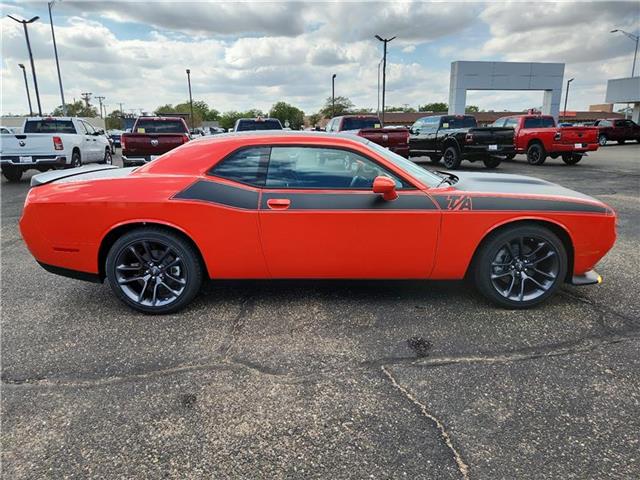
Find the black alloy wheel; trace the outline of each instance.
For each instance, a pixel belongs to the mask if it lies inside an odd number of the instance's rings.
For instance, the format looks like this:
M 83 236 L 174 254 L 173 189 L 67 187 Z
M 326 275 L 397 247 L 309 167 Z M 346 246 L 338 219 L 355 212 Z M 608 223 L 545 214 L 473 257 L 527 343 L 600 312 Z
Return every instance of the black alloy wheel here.
M 527 160 L 529 164 L 538 166 L 543 164 L 545 162 L 547 155 L 543 146 L 539 143 L 534 143 L 529 146 L 527 153 Z
M 449 169 L 454 170 L 459 168 L 461 161 L 460 153 L 455 146 L 450 146 L 445 149 L 443 156 L 444 165 Z
M 565 279 L 567 268 L 567 256 L 563 244 L 554 233 L 543 227 L 532 225 L 508 228 L 489 240 L 480 252 L 474 267 L 474 275 L 477 287 L 483 295 L 498 305 L 510 308 L 526 308 L 539 303 L 550 297 Z
M 191 244 L 174 233 L 157 228 L 143 228 L 129 232 L 115 242 L 108 254 L 106 264 L 107 278 L 112 289 L 120 299 L 133 308 L 144 313 L 158 314 L 175 312 L 188 304 L 198 292 L 202 283 L 203 270 L 197 253 Z
M 564 153 L 566 154 L 562 154 L 562 159 L 565 164 L 570 165 L 574 165 L 580 162 L 583 157 L 583 155 L 579 153 Z

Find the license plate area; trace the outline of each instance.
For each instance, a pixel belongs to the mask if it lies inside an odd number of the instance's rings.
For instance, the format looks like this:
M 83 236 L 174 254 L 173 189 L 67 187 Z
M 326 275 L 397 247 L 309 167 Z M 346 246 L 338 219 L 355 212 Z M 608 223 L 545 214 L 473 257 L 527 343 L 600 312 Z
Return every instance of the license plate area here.
M 491 151 L 497 151 L 498 149 L 498 145 L 494 144 L 490 144 L 488 149 Z
M 574 146 L 576 148 L 583 148 L 583 144 L 581 143 L 575 143 Z
M 31 156 L 20 156 L 19 158 L 19 162 L 22 163 L 33 163 L 33 157 Z

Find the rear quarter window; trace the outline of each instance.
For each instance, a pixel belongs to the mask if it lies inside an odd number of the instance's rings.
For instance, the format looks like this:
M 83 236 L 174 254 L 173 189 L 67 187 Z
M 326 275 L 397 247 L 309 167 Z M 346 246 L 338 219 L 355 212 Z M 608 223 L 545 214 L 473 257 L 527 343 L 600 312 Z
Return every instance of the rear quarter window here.
M 265 181 L 267 166 L 271 149 L 268 147 L 254 147 L 240 150 L 233 153 L 212 168 L 209 174 L 215 176 L 242 183 L 254 186 L 263 186 Z

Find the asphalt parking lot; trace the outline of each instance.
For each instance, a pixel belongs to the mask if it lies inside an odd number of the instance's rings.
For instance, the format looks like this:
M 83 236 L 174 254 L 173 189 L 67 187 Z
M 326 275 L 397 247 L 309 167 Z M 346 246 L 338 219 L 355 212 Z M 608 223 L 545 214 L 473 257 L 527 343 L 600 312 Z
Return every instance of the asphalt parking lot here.
M 429 478 L 433 479 L 564 478 L 640 478 L 640 293 L 637 276 L 640 264 L 640 145 L 608 145 L 572 167 L 554 159 L 539 167 L 527 166 L 523 156 L 501 165 L 500 171 L 538 176 L 597 197 L 614 207 L 619 214 L 618 243 L 597 268 L 604 278 L 603 285 L 579 288 L 566 286 L 547 304 L 526 312 L 491 308 L 464 283 L 416 282 L 212 282 L 187 311 L 159 318 L 136 314 L 120 303 L 105 285 L 84 283 L 51 275 L 39 267 L 22 242 L 17 226 L 31 174 L 18 184 L 2 183 L 2 461 L 5 478 Z M 464 169 L 483 170 L 482 164 L 464 163 Z

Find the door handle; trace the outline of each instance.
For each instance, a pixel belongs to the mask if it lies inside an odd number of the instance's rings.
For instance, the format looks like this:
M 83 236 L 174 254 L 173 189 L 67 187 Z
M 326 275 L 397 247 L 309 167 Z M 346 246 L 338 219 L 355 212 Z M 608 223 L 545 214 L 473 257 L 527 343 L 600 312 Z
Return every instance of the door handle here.
M 291 203 L 289 199 L 268 199 L 267 202 L 268 207 L 271 209 L 277 210 L 281 210 L 288 209 Z

